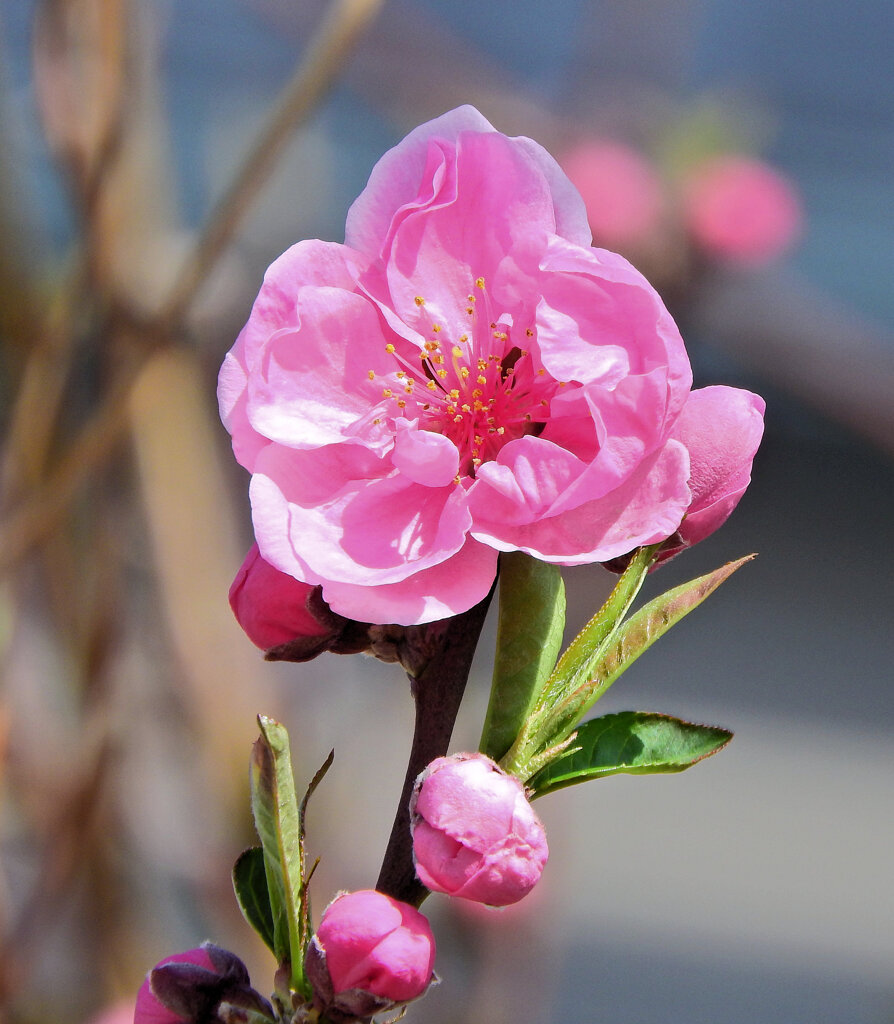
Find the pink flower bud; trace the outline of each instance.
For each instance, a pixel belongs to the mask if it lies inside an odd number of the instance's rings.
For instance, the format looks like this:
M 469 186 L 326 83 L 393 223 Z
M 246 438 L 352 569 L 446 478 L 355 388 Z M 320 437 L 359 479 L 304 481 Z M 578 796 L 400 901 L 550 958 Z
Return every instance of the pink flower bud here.
M 266 650 L 289 643 L 299 638 L 322 641 L 332 634 L 332 624 L 322 621 L 308 608 L 308 603 L 317 588 L 299 581 L 275 568 L 261 557 L 257 544 L 253 544 L 230 588 L 229 598 L 234 614 L 249 638 L 259 647 Z
M 684 444 L 689 452 L 691 504 L 676 534 L 661 551 L 661 561 L 704 539 L 724 523 L 738 503 L 750 481 L 752 464 L 763 434 L 765 403 L 761 397 L 748 391 L 721 386 L 711 386 L 692 392 L 673 430 L 673 436 Z
M 332 1022 L 355 1020 L 386 1011 L 423 995 L 434 980 L 435 941 L 427 919 L 415 908 L 374 890 L 362 890 L 337 895 L 324 911 L 319 926 L 308 948 L 305 964 L 307 975 L 314 989 L 315 1001 Z
M 665 202 L 663 184 L 658 174 L 642 155 L 632 148 L 619 142 L 595 139 L 581 143 L 566 153 L 561 161 L 564 170 L 583 198 L 595 244 L 609 248 L 622 250 L 643 245 L 658 227 L 663 215 Z
M 685 210 L 689 229 L 694 239 L 709 255 L 735 262 L 758 265 L 771 261 L 790 247 L 800 230 L 803 216 L 799 197 L 794 185 L 764 162 L 740 156 L 725 156 L 710 160 L 698 167 L 686 185 Z
M 206 941 L 200 947 L 170 956 L 161 961 L 149 972 L 138 993 L 133 1019 L 134 1024 L 189 1024 L 198 1021 L 214 1024 L 231 1019 L 231 1011 L 246 1011 L 273 1019 L 273 1009 L 267 1001 L 251 988 L 248 972 L 241 960 L 233 954 Z
M 544 828 L 527 799 L 522 783 L 482 754 L 459 754 L 434 760 L 418 778 L 410 805 L 416 875 L 430 889 L 493 906 L 504 906 L 515 903 L 528 893 L 538 881 L 549 856 Z

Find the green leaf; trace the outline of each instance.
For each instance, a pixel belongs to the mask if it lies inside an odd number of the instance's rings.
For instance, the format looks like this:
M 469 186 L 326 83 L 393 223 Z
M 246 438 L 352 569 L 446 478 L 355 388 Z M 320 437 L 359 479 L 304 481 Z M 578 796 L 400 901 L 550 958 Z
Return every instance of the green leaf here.
M 276 954 L 274 935 L 274 918 L 267 883 L 264 853 L 262 847 L 253 847 L 244 851 L 237 860 L 233 869 L 233 884 L 236 897 L 244 917 L 274 954 Z
M 691 723 L 662 714 L 639 712 L 622 712 L 590 720 L 579 727 L 571 748 L 539 772 L 529 783 L 536 796 L 592 779 L 619 773 L 644 774 L 679 772 L 715 753 L 727 745 L 733 734 L 725 729 Z
M 565 595 L 563 582 L 559 568 L 518 551 L 500 554 L 499 609 L 496 652 L 490 697 L 479 749 L 496 761 L 502 758 L 513 744 L 540 693 L 543 684 L 555 665 L 561 645 L 565 621 Z
M 609 631 L 595 653 L 584 658 L 568 680 L 561 682 L 558 697 L 549 705 L 537 709 L 518 773 L 520 778 L 529 778 L 562 752 L 550 753 L 570 736 L 583 716 L 629 666 L 660 637 L 701 603 L 742 565 L 755 556 L 749 555 L 677 587 L 652 600 L 630 618 Z M 558 676 L 562 663 L 561 659 L 554 676 Z
M 525 775 L 527 762 L 536 744 L 533 740 L 567 691 L 591 676 L 593 666 L 600 656 L 604 644 L 620 624 L 641 587 L 659 545 L 637 549 L 628 567 L 620 577 L 610 595 L 600 609 L 578 634 L 562 655 L 544 684 L 523 722 L 513 745 L 500 763 L 508 771 L 521 777 Z
M 252 806 L 256 827 L 262 844 L 267 885 L 272 913 L 274 954 L 281 963 L 290 965 L 292 986 L 304 994 L 309 994 L 303 966 L 305 939 L 303 924 L 305 919 L 302 906 L 304 890 L 303 859 L 303 837 L 291 763 L 287 730 L 279 723 L 264 716 L 258 716 L 261 735 L 253 747 L 251 763 L 251 784 Z

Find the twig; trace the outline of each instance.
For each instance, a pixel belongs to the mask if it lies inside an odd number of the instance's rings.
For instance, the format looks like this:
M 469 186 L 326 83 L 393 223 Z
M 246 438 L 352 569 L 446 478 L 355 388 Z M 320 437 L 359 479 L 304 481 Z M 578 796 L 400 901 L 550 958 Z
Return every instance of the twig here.
M 309 47 L 307 55 L 283 92 L 271 116 L 255 141 L 239 171 L 211 214 L 160 316 L 162 323 L 177 323 L 183 319 L 196 295 L 240 225 L 248 209 L 269 177 L 280 155 L 294 131 L 309 114 L 339 73 L 345 58 L 363 31 L 381 8 L 383 0 L 336 0 Z
M 434 759 L 447 753 L 454 725 L 468 678 L 475 650 L 493 593 L 493 588 L 485 599 L 468 611 L 451 619 L 444 633 L 440 652 L 431 659 L 418 678 L 410 677 L 416 704 L 416 722 L 407 771 L 391 834 L 376 887 L 380 891 L 395 898 L 419 906 L 429 892 L 417 879 L 413 862 L 410 827 L 409 802 L 415 780 L 421 771 Z

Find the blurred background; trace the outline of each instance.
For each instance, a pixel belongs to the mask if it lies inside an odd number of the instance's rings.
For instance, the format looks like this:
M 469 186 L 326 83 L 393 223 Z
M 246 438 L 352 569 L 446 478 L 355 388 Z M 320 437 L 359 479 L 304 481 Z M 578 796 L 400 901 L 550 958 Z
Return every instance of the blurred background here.
M 291 730 L 298 778 L 308 780 L 334 745 L 337 760 L 310 807 L 310 850 L 323 859 L 313 885 L 318 908 L 338 889 L 373 885 L 402 778 L 413 716 L 407 683 L 394 666 L 328 654 L 308 665 L 266 664 L 232 621 L 225 594 L 251 540 L 246 477 L 233 461 L 214 403 L 215 372 L 245 319 L 267 263 L 302 236 L 342 240 L 345 213 L 377 158 L 413 126 L 461 102 L 473 102 L 502 132 L 533 136 L 562 161 L 586 198 L 596 242 L 623 252 L 654 281 L 682 326 L 699 384 L 736 383 L 768 397 L 767 433 L 749 491 L 723 531 L 654 574 L 651 593 L 755 549 L 761 555 L 634 666 L 600 708 L 656 710 L 731 727 L 737 738 L 724 754 L 679 777 L 615 777 L 538 803 L 549 830 L 552 860 L 539 890 L 517 909 L 483 916 L 432 899 L 443 984 L 410 1012 L 420 1021 L 606 1021 L 612 1024 L 880 1024 L 894 1021 L 894 710 L 891 552 L 894 548 L 894 60 L 894 7 L 887 1 L 721 0 L 331 0 L 13 0 L 0 6 L 0 660 L 0 1020 L 15 1022 L 130 1020 L 135 989 L 156 960 L 209 938 L 243 956 L 260 991 L 272 988 L 272 963 L 234 907 L 229 867 L 251 838 L 246 766 L 258 711 L 281 718 Z M 485 634 L 453 749 L 476 746 L 486 700 L 492 633 Z M 591 615 L 612 583 L 600 567 L 569 570 L 570 630 Z

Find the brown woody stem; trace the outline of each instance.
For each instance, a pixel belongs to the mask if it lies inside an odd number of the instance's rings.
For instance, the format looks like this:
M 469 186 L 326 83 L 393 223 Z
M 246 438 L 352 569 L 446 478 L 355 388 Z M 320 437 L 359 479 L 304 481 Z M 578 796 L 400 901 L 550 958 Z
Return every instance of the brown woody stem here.
M 493 589 L 485 599 L 468 611 L 447 621 L 437 650 L 417 676 L 409 675 L 416 708 L 415 728 L 406 775 L 389 841 L 376 887 L 379 891 L 418 907 L 429 893 L 416 876 L 412 855 L 409 803 L 414 783 L 420 772 L 434 759 L 447 753 L 454 725 L 469 675 L 475 650 L 493 593 Z

